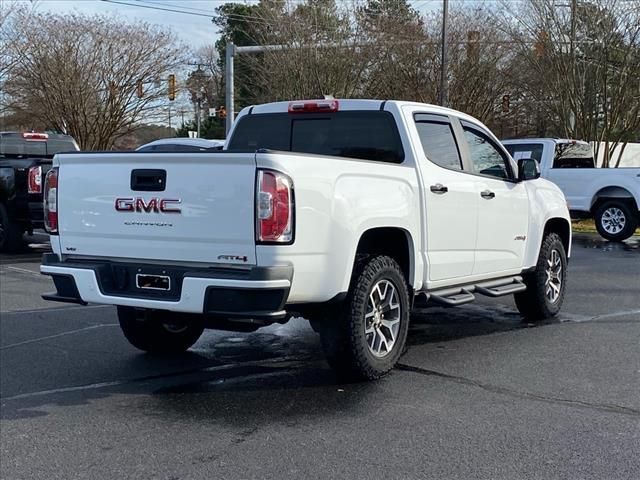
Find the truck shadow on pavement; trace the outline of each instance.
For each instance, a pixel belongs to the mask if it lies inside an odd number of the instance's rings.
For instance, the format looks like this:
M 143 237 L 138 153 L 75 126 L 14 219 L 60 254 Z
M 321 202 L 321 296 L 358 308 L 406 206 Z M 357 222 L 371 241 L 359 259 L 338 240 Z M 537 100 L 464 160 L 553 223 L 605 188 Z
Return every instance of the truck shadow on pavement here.
M 324 360 L 317 335 L 311 331 L 304 319 L 294 319 L 288 325 L 271 327 L 249 334 L 217 332 L 206 333 L 193 350 L 181 355 L 158 357 L 133 352 L 114 378 L 109 370 L 93 384 L 63 386 L 59 388 L 3 397 L 0 419 L 13 420 L 47 415 L 57 408 L 84 405 L 112 396 L 126 396 L 117 402 L 136 406 L 140 415 L 248 424 L 279 421 L 289 424 L 299 422 L 301 417 L 353 414 L 358 411 L 359 405 L 376 395 L 382 398 L 390 392 L 384 387 L 397 373 L 376 382 L 341 384 Z M 412 349 L 462 338 L 533 327 L 523 321 L 513 306 L 493 303 L 473 304 L 457 308 L 428 308 L 412 316 L 407 349 Z M 84 352 L 71 350 L 70 355 L 82 356 Z M 425 348 L 424 356 L 428 358 L 430 348 Z M 431 349 L 444 347 L 431 345 Z

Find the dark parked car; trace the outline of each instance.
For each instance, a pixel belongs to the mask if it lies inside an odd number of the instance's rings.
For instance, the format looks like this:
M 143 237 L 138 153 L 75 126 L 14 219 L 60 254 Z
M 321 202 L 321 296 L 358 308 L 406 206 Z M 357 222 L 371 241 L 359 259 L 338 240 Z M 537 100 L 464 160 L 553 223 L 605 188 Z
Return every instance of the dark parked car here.
M 43 193 L 42 182 L 51 165 L 53 156 L 57 153 L 80 150 L 73 137 L 66 135 L 29 132 L 0 132 L 0 252 L 18 251 L 24 246 L 23 235 L 26 231 L 31 235 L 34 229 L 43 228 Z

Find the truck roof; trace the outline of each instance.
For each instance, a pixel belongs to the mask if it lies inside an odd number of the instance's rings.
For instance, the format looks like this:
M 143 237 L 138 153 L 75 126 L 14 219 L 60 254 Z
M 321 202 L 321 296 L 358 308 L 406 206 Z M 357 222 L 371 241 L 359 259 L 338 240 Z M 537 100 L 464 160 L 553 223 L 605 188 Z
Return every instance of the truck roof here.
M 300 100 L 285 101 L 268 103 L 246 107 L 240 112 L 241 114 L 250 113 L 254 114 L 271 113 L 285 113 L 289 111 L 290 104 L 300 102 L 322 102 L 337 101 L 339 105 L 339 111 L 366 110 L 381 110 L 387 105 L 395 105 L 399 108 L 406 106 L 419 106 L 431 113 L 437 113 L 456 116 L 474 123 L 480 123 L 477 119 L 459 111 L 437 105 L 406 101 L 392 100 L 350 99 L 304 99 Z
M 588 145 L 589 143 L 585 141 L 581 140 L 570 139 L 552 138 L 546 138 L 539 137 L 535 138 L 528 138 L 508 139 L 500 140 L 504 144 L 510 144 L 538 142 L 551 142 L 555 144 L 571 143 L 576 144 Z

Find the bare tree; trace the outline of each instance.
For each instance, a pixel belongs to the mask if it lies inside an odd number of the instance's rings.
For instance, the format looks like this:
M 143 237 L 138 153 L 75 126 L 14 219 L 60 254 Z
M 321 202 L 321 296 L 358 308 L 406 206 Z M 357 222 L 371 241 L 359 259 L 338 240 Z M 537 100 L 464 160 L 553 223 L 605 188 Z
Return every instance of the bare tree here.
M 15 67 L 22 53 L 19 49 L 15 48 L 15 44 L 17 40 L 17 31 L 14 27 L 13 23 L 19 11 L 23 16 L 27 16 L 37 3 L 33 3 L 28 7 L 20 4 L 16 1 L 11 0 L 9 1 L 0 1 L 0 130 L 5 129 L 6 117 L 8 110 L 6 93 L 4 85 Z
M 34 14 L 30 15 L 18 12 L 12 25 L 15 40 L 9 47 L 11 52 L 20 52 L 17 63 L 5 82 L 5 90 L 10 99 L 10 109 L 25 122 L 38 123 L 43 126 L 67 132 L 76 138 L 83 149 L 97 150 L 110 149 L 117 138 L 130 132 L 143 115 L 159 106 L 161 98 L 166 97 L 167 92 L 166 75 L 181 62 L 181 51 L 171 34 L 144 23 L 130 24 L 111 17 L 102 16 Z M 137 96 L 138 82 L 142 82 L 143 96 Z
M 315 0 L 294 5 L 286 5 L 282 2 L 263 2 L 255 12 L 256 23 L 253 27 L 256 44 L 269 45 L 279 45 L 284 48 L 268 51 L 254 56 L 244 56 L 240 59 L 250 67 L 243 70 L 251 77 L 246 76 L 238 80 L 252 86 L 256 101 L 279 100 L 290 98 L 320 98 L 324 95 L 352 97 L 361 83 L 363 70 L 361 50 L 354 40 L 357 34 L 349 9 L 339 5 L 333 0 Z
M 592 141 L 597 157 L 600 148 L 604 148 L 603 166 L 610 166 L 612 153 L 620 143 L 622 151 L 626 142 L 637 138 L 640 127 L 640 7 L 640 0 L 595 0 L 591 2 L 573 2 L 563 7 L 550 0 L 529 0 L 521 10 L 514 10 L 510 4 L 505 3 L 505 10 L 512 9 L 511 34 L 518 48 L 521 65 L 528 66 L 529 78 L 523 78 L 523 88 L 530 97 L 542 96 L 539 103 L 554 124 L 556 134 L 568 137 Z
M 364 86 L 362 91 L 365 97 L 404 99 L 431 103 L 436 101 L 437 96 L 439 53 L 438 43 L 434 30 L 430 30 L 421 16 L 406 0 L 369 0 L 356 9 L 356 18 L 366 42 L 363 51 L 367 57 Z

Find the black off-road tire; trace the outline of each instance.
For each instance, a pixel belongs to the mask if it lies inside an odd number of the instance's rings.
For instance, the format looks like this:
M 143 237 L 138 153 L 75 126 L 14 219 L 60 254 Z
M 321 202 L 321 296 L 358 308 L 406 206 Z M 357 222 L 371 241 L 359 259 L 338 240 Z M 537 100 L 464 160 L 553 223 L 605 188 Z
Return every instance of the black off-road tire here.
M 599 234 L 604 238 L 613 242 L 621 242 L 633 235 L 638 225 L 638 213 L 632 209 L 629 203 L 616 200 L 611 200 L 603 202 L 595 211 L 594 214 L 596 228 Z M 606 214 L 610 214 L 613 212 L 624 217 L 624 227 L 618 232 L 611 232 L 611 227 L 604 224 Z
M 23 230 L 11 220 L 4 205 L 0 204 L 0 252 L 7 253 L 17 252 L 23 249 L 25 244 L 23 237 Z
M 377 379 L 389 372 L 395 365 L 403 352 L 408 332 L 410 303 L 407 284 L 401 268 L 394 259 L 386 256 L 375 256 L 362 259 L 358 261 L 353 273 L 350 289 L 346 300 L 336 311 L 334 316 L 318 323 L 323 348 L 328 362 L 341 380 L 352 381 Z M 370 350 L 365 331 L 367 309 L 370 295 L 373 289 L 381 280 L 387 280 L 395 287 L 400 308 L 399 316 L 399 325 L 393 345 L 383 357 L 376 357 Z
M 561 308 L 566 290 L 567 259 L 565 249 L 560 236 L 554 233 L 550 233 L 543 240 L 535 270 L 524 275 L 524 283 L 528 286 L 525 291 L 514 295 L 517 308 L 527 321 L 542 321 L 557 315 Z M 548 289 L 547 278 L 553 251 L 557 252 L 557 257 L 561 265 L 559 294 L 553 302 L 548 296 Z
M 164 353 L 177 353 L 186 351 L 198 340 L 204 329 L 203 322 L 195 317 L 188 317 L 179 313 L 154 310 L 138 309 L 129 307 L 117 306 L 118 317 L 121 328 L 128 341 L 135 347 L 146 352 L 159 354 Z

